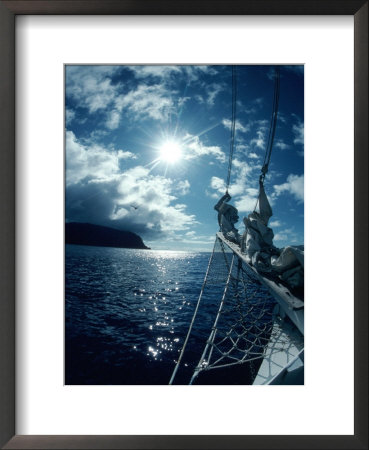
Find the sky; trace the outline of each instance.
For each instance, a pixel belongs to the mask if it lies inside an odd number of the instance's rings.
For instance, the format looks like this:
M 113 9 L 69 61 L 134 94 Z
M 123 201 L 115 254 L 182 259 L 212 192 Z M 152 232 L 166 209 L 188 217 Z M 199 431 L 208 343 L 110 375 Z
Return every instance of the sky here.
M 230 148 L 232 104 L 232 67 L 219 65 L 136 66 L 118 65 L 66 65 L 65 70 L 66 222 L 85 222 L 135 232 L 153 249 L 174 250 L 211 251 L 219 228 L 214 205 L 225 192 Z M 280 92 L 277 125 L 269 169 L 264 185 L 273 210 L 273 215 L 269 223 L 274 232 L 274 244 L 278 247 L 304 244 L 304 68 L 296 66 L 280 66 Z M 240 233 L 244 231 L 243 218 L 254 210 L 258 193 L 258 181 L 266 149 L 273 103 L 274 81 L 274 67 L 266 65 L 238 65 L 236 69 L 237 85 L 236 118 L 236 132 L 229 192 L 232 197 L 230 203 L 238 208 L 240 220 L 235 224 Z

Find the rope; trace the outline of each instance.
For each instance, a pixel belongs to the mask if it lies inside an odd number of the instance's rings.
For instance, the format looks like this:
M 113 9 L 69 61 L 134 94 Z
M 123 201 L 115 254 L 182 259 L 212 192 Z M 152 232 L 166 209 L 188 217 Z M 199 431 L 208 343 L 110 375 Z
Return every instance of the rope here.
M 272 151 L 275 134 L 278 113 L 278 109 L 280 88 L 280 71 L 279 66 L 275 66 L 275 71 L 274 78 L 275 82 L 274 87 L 273 106 L 271 118 L 267 145 L 264 159 L 263 166 L 261 170 L 262 174 L 261 175 L 261 180 L 263 181 L 268 170 L 269 165 Z
M 228 189 L 229 187 L 232 167 L 233 155 L 235 138 L 236 122 L 236 108 L 237 86 L 236 67 L 232 65 L 232 105 L 231 126 L 230 147 L 229 156 L 228 169 L 226 185 L 226 191 L 228 194 Z
M 198 374 L 205 363 L 205 359 L 209 346 L 210 348 L 209 360 L 210 360 L 213 348 L 214 341 L 217 330 L 217 324 L 221 313 L 228 289 L 229 283 L 230 282 L 232 269 L 235 256 L 233 255 L 228 275 L 222 298 L 220 304 L 217 315 L 215 319 L 209 339 L 198 364 L 191 379 L 189 384 L 192 385 L 194 380 L 197 378 Z
M 279 99 L 280 89 L 280 70 L 279 66 L 276 66 L 274 76 L 274 86 L 273 105 L 271 118 L 270 123 L 268 138 L 264 159 L 260 177 L 260 181 L 263 182 L 268 171 L 274 140 L 275 135 L 278 112 Z M 259 197 L 258 197 L 255 204 L 254 211 L 256 210 L 259 201 Z
M 181 351 L 180 355 L 169 382 L 169 385 L 172 385 L 177 372 L 181 363 L 182 358 L 189 338 L 191 333 L 196 316 L 198 311 L 204 290 L 206 285 L 209 272 L 214 255 L 216 244 L 217 241 L 215 241 L 212 254 L 209 260 L 209 261 L 206 273 L 202 287 L 200 293 L 194 313 L 191 322 L 190 326 Z

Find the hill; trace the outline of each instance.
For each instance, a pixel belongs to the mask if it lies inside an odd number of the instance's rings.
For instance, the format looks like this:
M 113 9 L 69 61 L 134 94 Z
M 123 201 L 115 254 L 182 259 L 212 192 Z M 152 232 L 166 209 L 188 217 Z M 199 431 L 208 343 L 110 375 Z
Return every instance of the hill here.
M 72 244 L 122 248 L 145 249 L 150 249 L 144 243 L 140 236 L 132 232 L 119 230 L 108 227 L 84 223 L 71 222 L 65 224 L 65 240 L 66 244 Z

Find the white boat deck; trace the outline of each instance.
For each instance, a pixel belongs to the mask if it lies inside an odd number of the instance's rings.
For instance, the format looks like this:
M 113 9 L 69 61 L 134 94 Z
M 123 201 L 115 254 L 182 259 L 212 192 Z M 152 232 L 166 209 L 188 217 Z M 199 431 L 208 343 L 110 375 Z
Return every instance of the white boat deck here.
M 256 377 L 253 383 L 255 385 L 284 384 L 295 384 L 290 382 L 293 377 L 300 376 L 304 366 L 303 357 L 304 341 L 303 337 L 293 326 L 288 324 L 283 321 L 275 321 L 269 342 L 265 351 L 265 355 Z

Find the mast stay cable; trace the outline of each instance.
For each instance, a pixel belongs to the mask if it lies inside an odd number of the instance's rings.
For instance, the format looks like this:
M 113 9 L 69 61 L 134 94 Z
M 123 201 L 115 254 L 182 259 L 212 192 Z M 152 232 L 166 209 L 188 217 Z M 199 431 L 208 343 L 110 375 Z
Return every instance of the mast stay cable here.
M 230 148 L 229 153 L 229 157 L 227 177 L 226 186 L 226 193 L 228 193 L 228 189 L 229 187 L 232 167 L 233 155 L 235 138 L 236 124 L 236 110 L 237 88 L 237 79 L 236 66 L 232 66 L 232 104 L 231 125 Z
M 280 87 L 280 67 L 276 65 L 274 73 L 274 91 L 273 100 L 272 115 L 271 115 L 269 131 L 267 144 L 264 158 L 263 165 L 261 169 L 261 174 L 259 180 L 262 184 L 268 171 L 272 152 L 275 134 L 277 121 L 279 101 Z M 254 211 L 256 210 L 259 200 L 259 195 L 255 204 Z
M 275 134 L 277 121 L 278 111 L 279 98 L 280 88 L 280 71 L 279 66 L 276 65 L 274 75 L 274 87 L 273 106 L 271 118 L 267 145 L 264 159 L 263 164 L 261 171 L 262 172 L 261 177 L 261 181 L 264 181 L 265 176 L 268 171 L 273 145 Z

